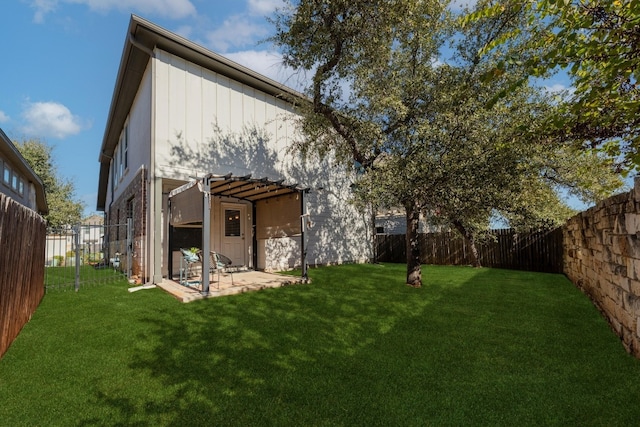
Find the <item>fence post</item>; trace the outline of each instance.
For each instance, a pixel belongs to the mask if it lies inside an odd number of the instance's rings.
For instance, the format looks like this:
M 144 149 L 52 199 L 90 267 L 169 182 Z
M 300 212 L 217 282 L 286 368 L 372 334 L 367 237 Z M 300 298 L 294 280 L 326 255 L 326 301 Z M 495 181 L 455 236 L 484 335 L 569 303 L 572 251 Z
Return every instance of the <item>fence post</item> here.
M 80 285 L 80 225 L 76 225 L 73 229 L 74 230 L 75 262 L 75 291 L 78 292 Z

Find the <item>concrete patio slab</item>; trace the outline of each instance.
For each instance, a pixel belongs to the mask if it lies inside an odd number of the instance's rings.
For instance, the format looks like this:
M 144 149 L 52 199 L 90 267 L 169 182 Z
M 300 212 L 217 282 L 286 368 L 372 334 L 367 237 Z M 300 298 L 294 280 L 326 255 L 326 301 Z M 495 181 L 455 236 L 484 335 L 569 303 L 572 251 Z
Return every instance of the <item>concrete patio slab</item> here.
M 270 288 L 282 287 L 295 284 L 308 283 L 298 276 L 291 276 L 273 273 L 268 273 L 257 271 L 242 271 L 233 273 L 233 281 L 231 274 L 228 273 L 220 276 L 220 282 L 216 274 L 210 282 L 209 294 L 203 295 L 200 280 L 190 280 L 188 286 L 180 284 L 179 281 L 165 279 L 157 285 L 183 303 L 187 303 L 192 301 L 242 293 Z

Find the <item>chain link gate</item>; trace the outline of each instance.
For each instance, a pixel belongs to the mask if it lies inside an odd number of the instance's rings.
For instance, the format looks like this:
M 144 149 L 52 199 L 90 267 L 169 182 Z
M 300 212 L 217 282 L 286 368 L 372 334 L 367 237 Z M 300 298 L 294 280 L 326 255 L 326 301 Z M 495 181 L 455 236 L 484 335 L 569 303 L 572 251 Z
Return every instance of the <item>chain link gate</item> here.
M 132 231 L 132 219 L 128 218 L 127 223 L 114 225 L 90 224 L 81 224 L 61 229 L 48 229 L 46 242 L 45 273 L 45 291 L 62 290 L 78 290 L 82 287 L 92 286 L 127 281 L 131 276 L 133 244 Z

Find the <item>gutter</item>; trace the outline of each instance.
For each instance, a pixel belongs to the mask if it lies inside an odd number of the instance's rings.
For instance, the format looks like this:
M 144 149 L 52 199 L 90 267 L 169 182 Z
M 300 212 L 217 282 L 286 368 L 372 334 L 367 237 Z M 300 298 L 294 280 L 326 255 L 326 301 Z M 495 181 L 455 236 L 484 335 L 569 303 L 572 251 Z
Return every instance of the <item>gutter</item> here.
M 155 54 L 152 50 L 145 46 L 141 43 L 137 41 L 133 35 L 133 34 L 129 33 L 128 36 L 129 42 L 134 46 L 147 54 L 152 58 L 155 58 Z

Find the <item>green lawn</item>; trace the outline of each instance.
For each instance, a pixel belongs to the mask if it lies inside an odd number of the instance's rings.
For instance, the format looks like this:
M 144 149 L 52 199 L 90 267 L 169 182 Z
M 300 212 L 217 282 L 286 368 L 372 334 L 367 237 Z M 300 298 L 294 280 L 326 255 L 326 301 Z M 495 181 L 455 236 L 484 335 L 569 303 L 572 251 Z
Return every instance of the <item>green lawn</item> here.
M 504 270 L 424 266 L 425 287 L 416 290 L 404 285 L 404 265 L 348 265 L 310 270 L 313 283 L 182 304 L 158 289 L 127 293 L 126 284 L 101 286 L 75 292 L 48 292 L 34 316 L 0 362 L 0 426 L 139 425 L 335 426 L 514 425 L 637 425 L 640 415 L 640 362 L 628 355 L 591 302 L 562 276 Z

